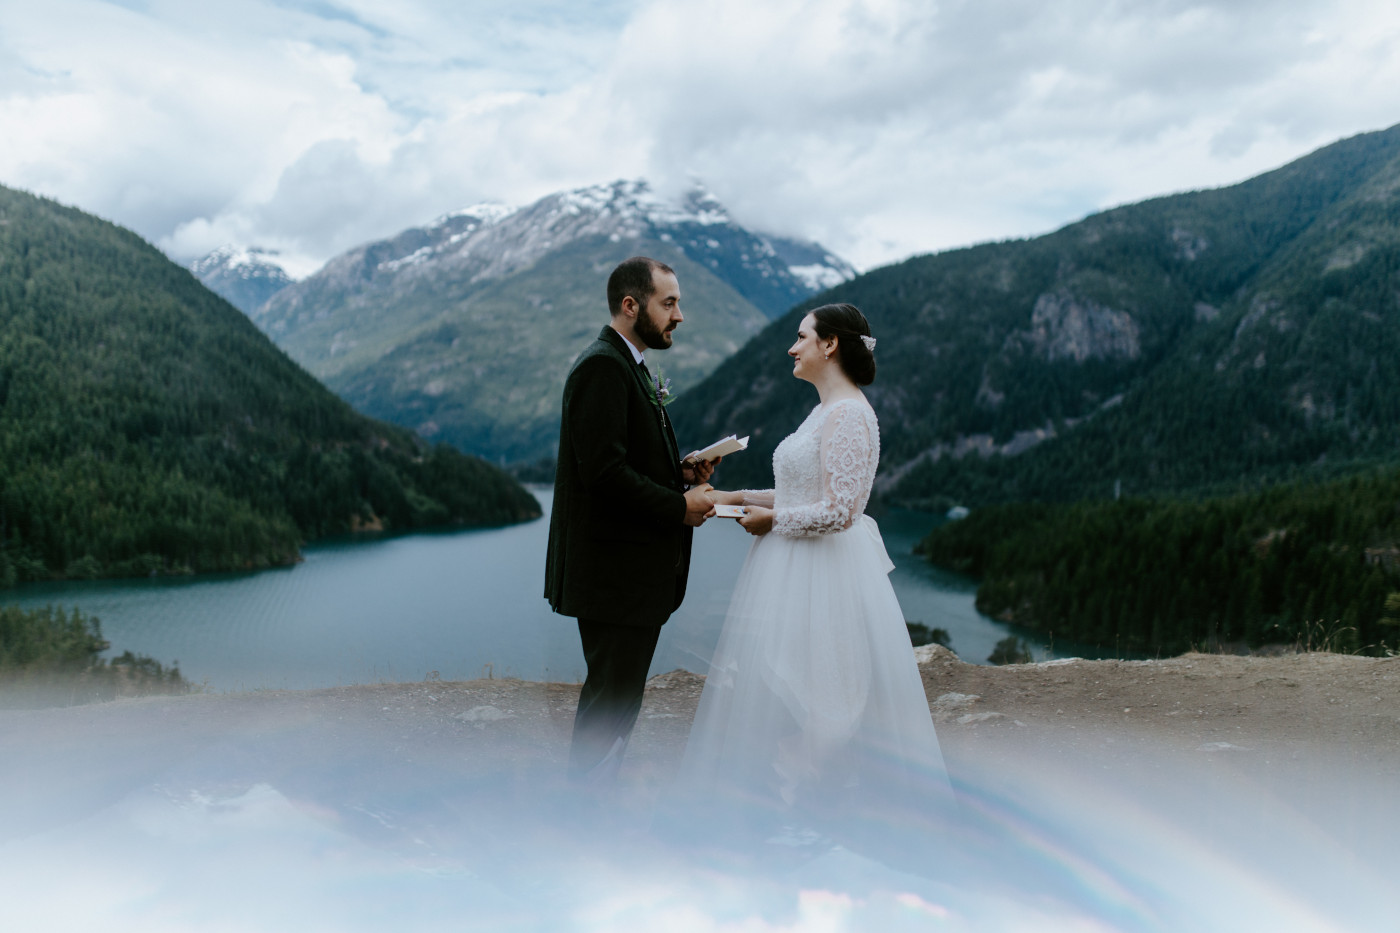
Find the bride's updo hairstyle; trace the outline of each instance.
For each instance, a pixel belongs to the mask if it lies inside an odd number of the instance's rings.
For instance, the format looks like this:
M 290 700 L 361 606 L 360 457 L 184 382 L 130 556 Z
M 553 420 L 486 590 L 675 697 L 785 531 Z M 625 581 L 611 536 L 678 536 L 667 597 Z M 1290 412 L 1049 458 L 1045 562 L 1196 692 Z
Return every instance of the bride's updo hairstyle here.
M 861 311 L 851 304 L 842 303 L 822 306 L 810 312 L 814 319 L 814 328 L 818 337 L 823 340 L 833 337 L 838 338 L 837 357 L 843 371 L 857 386 L 868 386 L 873 382 L 876 372 L 876 366 L 872 351 L 861 338 L 871 336 L 869 324 Z

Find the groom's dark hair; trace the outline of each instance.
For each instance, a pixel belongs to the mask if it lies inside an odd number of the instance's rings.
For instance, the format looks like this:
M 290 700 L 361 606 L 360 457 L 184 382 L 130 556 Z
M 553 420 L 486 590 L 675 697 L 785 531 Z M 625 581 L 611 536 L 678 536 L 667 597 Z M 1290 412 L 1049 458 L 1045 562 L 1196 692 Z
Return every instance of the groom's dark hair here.
M 655 290 L 654 273 L 675 274 L 673 269 L 664 263 L 644 256 L 635 256 L 622 262 L 612 271 L 607 284 L 607 297 L 610 314 L 615 316 L 621 313 L 624 298 L 630 296 L 644 309 Z

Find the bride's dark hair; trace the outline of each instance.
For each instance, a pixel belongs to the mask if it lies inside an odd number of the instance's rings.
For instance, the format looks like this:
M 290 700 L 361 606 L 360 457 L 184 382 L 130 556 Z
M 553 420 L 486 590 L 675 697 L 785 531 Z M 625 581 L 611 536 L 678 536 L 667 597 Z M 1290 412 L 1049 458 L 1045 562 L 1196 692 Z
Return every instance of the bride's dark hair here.
M 860 310 L 851 304 L 842 303 L 822 306 L 810 312 L 814 319 L 814 328 L 819 339 L 838 338 L 837 359 L 846 375 L 858 386 L 867 386 L 873 382 L 876 374 L 876 366 L 873 353 L 860 337 L 871 335 L 869 324 Z

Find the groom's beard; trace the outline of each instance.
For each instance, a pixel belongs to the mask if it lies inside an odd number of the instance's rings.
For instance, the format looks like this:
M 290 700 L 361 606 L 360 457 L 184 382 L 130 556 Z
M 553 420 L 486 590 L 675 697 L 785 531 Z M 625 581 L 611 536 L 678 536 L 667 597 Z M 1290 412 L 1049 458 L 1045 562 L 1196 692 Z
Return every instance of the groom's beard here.
M 661 350 L 670 348 L 672 341 L 671 333 L 677 324 L 669 321 L 665 329 L 658 328 L 647 313 L 637 315 L 634 331 L 648 348 Z

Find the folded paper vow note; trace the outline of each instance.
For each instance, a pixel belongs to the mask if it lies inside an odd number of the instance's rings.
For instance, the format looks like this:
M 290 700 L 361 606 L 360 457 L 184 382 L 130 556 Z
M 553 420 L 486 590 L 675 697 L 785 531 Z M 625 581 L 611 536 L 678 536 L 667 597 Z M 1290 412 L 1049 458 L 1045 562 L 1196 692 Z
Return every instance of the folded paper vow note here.
M 747 449 L 750 436 L 739 438 L 735 435 L 730 435 L 710 445 L 702 450 L 692 452 L 683 459 L 692 462 L 713 460 L 737 452 Z

